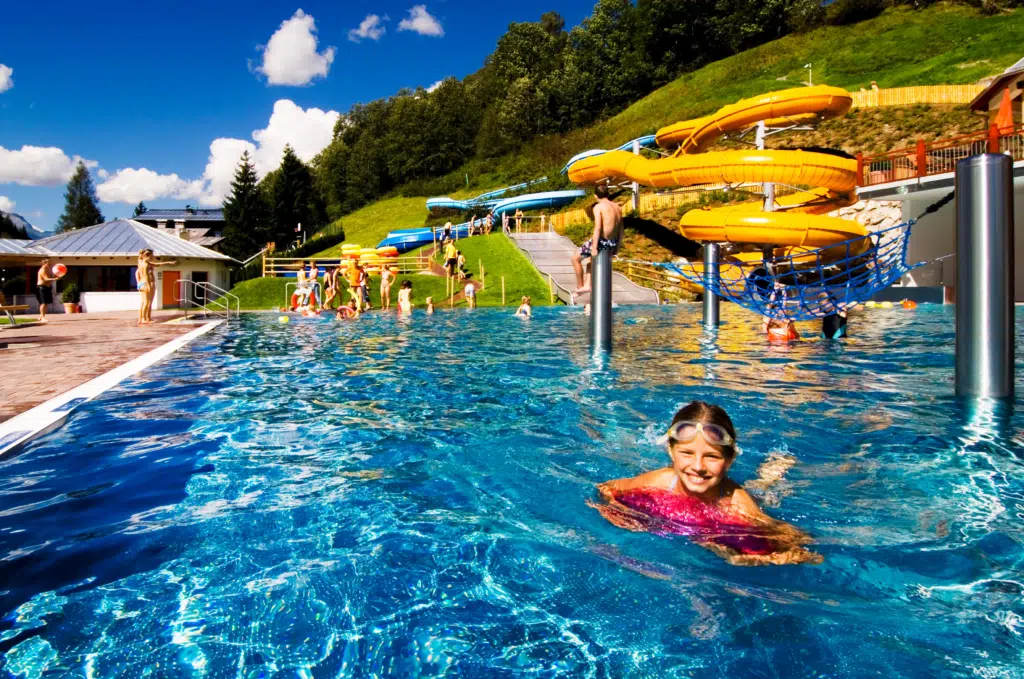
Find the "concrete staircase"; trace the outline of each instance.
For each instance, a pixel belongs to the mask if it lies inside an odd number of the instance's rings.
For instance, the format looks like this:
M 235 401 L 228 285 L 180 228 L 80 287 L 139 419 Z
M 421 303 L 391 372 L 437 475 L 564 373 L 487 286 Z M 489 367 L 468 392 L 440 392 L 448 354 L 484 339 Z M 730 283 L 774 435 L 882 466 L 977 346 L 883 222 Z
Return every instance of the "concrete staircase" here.
M 510 234 L 510 237 L 532 262 L 545 278 L 551 277 L 557 296 L 568 305 L 585 304 L 589 302 L 590 294 L 575 295 L 572 291 L 577 287 L 575 275 L 570 258 L 579 249 L 569 239 L 554 232 L 530 233 Z M 620 273 L 613 273 L 612 287 L 614 303 L 621 305 L 634 304 L 659 304 L 659 299 L 656 291 L 637 285 Z

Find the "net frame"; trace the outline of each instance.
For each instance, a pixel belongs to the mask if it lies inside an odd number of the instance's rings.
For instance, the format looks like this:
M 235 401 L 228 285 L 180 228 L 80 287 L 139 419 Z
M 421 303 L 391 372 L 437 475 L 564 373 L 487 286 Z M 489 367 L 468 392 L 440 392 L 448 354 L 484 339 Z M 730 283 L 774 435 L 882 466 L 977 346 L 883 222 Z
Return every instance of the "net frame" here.
M 727 261 L 719 263 L 719 276 L 710 281 L 705 280 L 702 264 L 662 264 L 687 280 L 760 315 L 775 319 L 796 321 L 820 319 L 871 299 L 874 294 L 893 285 L 909 272 L 925 263 L 907 264 L 907 250 L 914 219 L 904 223 L 830 246 L 746 264 L 742 267 Z M 865 240 L 871 242 L 867 248 L 862 248 Z

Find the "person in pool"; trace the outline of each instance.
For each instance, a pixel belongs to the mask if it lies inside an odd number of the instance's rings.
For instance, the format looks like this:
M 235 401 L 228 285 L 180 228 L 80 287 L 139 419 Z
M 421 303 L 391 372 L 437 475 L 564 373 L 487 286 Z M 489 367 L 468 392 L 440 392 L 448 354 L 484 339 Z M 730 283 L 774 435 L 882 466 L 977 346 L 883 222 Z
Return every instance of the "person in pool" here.
M 737 456 L 735 427 L 722 407 L 695 400 L 679 410 L 662 440 L 666 443 L 672 465 L 631 478 L 612 480 L 597 486 L 601 496 L 613 504 L 624 500 L 631 491 L 651 491 L 651 498 L 671 499 L 675 495 L 690 500 L 697 510 L 689 513 L 711 523 L 707 528 L 744 526 L 756 530 L 759 537 L 753 539 L 771 545 L 770 549 L 744 549 L 739 537 L 731 546 L 727 540 L 704 537 L 696 541 L 735 565 L 822 563 L 821 555 L 808 551 L 801 546 L 811 541 L 809 536 L 790 525 L 767 516 L 749 494 L 726 474 Z M 628 521 L 624 524 L 616 521 L 610 513 L 602 511 L 604 516 L 620 526 L 635 529 L 641 526 Z
M 413 305 L 411 297 L 412 293 L 412 282 L 408 280 L 404 280 L 401 284 L 397 299 L 398 305 L 398 312 L 400 315 L 405 314 L 411 314 Z
M 762 320 L 762 332 L 765 332 L 769 342 L 774 343 L 784 343 L 800 339 L 800 336 L 795 327 L 795 322 L 790 319 L 778 319 L 765 316 Z
M 822 292 L 818 295 L 819 307 L 822 314 L 822 337 L 826 339 L 839 339 L 847 337 L 847 314 L 845 305 L 840 304 L 832 294 L 827 292 Z
M 532 314 L 531 298 L 528 296 L 522 296 L 521 304 L 514 315 L 521 318 L 530 318 Z

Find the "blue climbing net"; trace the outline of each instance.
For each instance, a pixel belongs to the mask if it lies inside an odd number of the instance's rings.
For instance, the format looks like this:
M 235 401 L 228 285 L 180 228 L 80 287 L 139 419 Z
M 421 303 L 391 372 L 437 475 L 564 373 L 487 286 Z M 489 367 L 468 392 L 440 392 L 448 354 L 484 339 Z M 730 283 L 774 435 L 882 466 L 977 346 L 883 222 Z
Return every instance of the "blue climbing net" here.
M 907 265 L 907 247 L 914 220 L 825 248 L 793 252 L 783 256 L 741 265 L 724 261 L 720 265 L 719 276 L 707 281 L 700 263 L 662 265 L 688 280 L 758 314 L 778 319 L 805 320 L 818 319 L 867 300 L 877 292 L 889 287 L 910 271 L 924 263 Z

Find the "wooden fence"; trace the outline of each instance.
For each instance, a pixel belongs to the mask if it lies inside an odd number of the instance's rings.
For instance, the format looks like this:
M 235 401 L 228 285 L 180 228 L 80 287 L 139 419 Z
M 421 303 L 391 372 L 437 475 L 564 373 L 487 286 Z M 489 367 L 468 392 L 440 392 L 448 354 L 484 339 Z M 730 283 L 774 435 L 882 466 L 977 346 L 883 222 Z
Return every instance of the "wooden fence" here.
M 294 277 L 303 263 L 311 261 L 316 262 L 322 273 L 329 269 L 339 266 L 345 267 L 349 261 L 347 258 L 301 258 L 263 257 L 263 277 Z M 380 262 L 386 262 L 393 272 L 399 274 L 410 274 L 426 272 L 430 270 L 430 258 L 425 255 L 405 255 L 394 258 L 381 259 Z
M 925 86 L 863 90 L 852 92 L 854 108 L 862 108 L 886 106 L 900 106 L 916 104 L 969 104 L 985 87 L 977 84 L 969 85 L 947 85 Z

